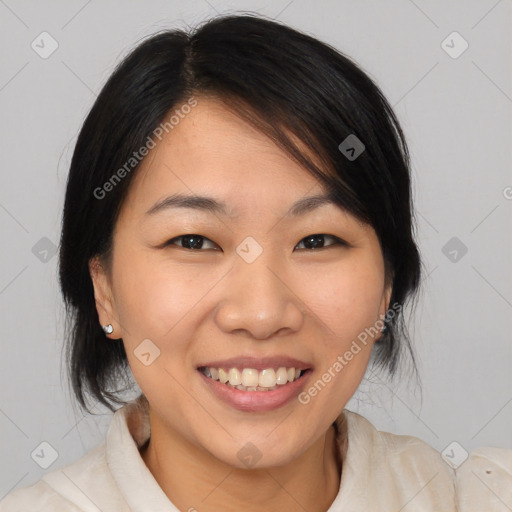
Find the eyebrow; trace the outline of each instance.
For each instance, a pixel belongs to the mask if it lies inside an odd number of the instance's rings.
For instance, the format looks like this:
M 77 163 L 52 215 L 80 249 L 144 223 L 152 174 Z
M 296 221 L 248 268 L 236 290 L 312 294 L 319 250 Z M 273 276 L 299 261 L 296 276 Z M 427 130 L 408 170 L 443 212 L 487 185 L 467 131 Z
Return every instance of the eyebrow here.
M 219 214 L 226 217 L 235 218 L 227 212 L 226 204 L 211 197 L 194 195 L 186 195 L 177 193 L 156 202 L 145 214 L 151 216 L 168 209 L 175 208 L 185 208 L 208 212 L 214 214 Z M 286 215 L 290 215 L 295 217 L 303 215 L 322 206 L 330 204 L 336 204 L 332 197 L 328 195 L 318 195 L 302 198 L 292 204 Z

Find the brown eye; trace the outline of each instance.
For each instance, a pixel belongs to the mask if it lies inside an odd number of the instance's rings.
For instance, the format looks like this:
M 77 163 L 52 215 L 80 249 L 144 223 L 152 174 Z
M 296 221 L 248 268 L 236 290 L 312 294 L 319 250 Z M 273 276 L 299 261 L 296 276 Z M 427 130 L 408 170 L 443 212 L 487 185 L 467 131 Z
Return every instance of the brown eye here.
M 216 250 L 216 247 L 204 247 L 209 243 L 215 246 L 217 245 L 207 238 L 203 236 L 195 234 L 186 234 L 174 238 L 166 242 L 165 246 L 174 245 L 181 242 L 180 247 L 191 250 L 210 249 L 212 248 Z
M 218 246 L 211 240 L 201 235 L 195 234 L 186 234 L 171 239 L 165 243 L 165 246 L 177 245 L 183 249 L 194 250 L 204 250 L 209 249 L 218 250 Z M 338 245 L 349 246 L 346 242 L 332 235 L 320 234 L 314 234 L 303 238 L 295 248 L 310 250 L 316 250 Z
M 348 245 L 344 241 L 332 235 L 320 234 L 314 234 L 306 237 L 302 239 L 296 247 L 297 249 L 303 243 L 305 249 L 319 249 L 331 246 L 332 245 Z M 326 239 L 334 241 L 334 243 L 329 244 L 325 244 Z

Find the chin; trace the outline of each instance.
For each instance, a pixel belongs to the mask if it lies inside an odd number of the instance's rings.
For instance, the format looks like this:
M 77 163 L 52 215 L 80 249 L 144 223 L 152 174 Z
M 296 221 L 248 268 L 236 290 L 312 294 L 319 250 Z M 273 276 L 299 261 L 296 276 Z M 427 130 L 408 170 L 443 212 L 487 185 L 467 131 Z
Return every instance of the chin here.
M 248 436 L 246 431 L 236 437 L 233 431 L 233 439 L 228 436 L 224 436 L 224 443 L 217 442 L 211 446 L 203 446 L 212 456 L 229 466 L 241 469 L 260 469 L 286 466 L 302 455 L 315 439 L 308 440 L 304 438 L 304 432 L 292 432 L 284 430 L 280 435 L 269 435 L 275 424 L 271 428 L 267 428 L 260 434 L 251 431 Z M 208 444 L 211 444 L 211 437 Z

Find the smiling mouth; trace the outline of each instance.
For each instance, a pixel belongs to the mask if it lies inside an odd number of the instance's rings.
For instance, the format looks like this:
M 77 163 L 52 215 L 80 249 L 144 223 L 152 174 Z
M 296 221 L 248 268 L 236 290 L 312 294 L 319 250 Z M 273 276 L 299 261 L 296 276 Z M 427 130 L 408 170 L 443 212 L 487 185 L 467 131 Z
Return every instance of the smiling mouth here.
M 253 368 L 244 368 L 241 370 L 237 368 L 232 368 L 228 369 L 202 366 L 197 369 L 211 380 L 216 380 L 225 385 L 243 391 L 271 391 L 284 386 L 301 378 L 310 369 L 302 369 L 291 367 L 268 368 L 260 371 Z

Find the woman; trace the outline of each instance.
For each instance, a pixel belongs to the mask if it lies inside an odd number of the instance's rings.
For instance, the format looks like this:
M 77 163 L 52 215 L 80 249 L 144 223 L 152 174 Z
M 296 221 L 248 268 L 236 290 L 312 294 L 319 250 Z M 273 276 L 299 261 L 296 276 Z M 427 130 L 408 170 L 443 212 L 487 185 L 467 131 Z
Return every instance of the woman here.
M 327 45 L 283 25 L 254 15 L 214 18 L 189 35 L 179 31 L 164 31 L 144 41 L 119 65 L 99 95 L 81 130 L 72 160 L 65 200 L 60 257 L 60 282 L 70 317 L 69 368 L 75 395 L 87 411 L 86 395 L 114 410 L 113 403 L 124 405 L 116 411 L 105 442 L 70 466 L 49 472 L 36 485 L 15 491 L 2 502 L 2 511 L 218 511 L 222 510 L 397 511 L 499 510 L 510 501 L 510 453 L 480 450 L 455 472 L 438 452 L 417 438 L 379 432 L 363 417 L 344 409 L 371 364 L 395 373 L 403 354 L 413 358 L 402 316 L 403 306 L 416 295 L 422 267 L 414 237 L 407 147 L 398 122 L 379 89 L 354 63 Z M 120 380 L 129 368 L 142 392 L 137 399 L 125 404 L 118 398 Z M 481 470 L 488 488 L 478 492 L 470 479 Z

